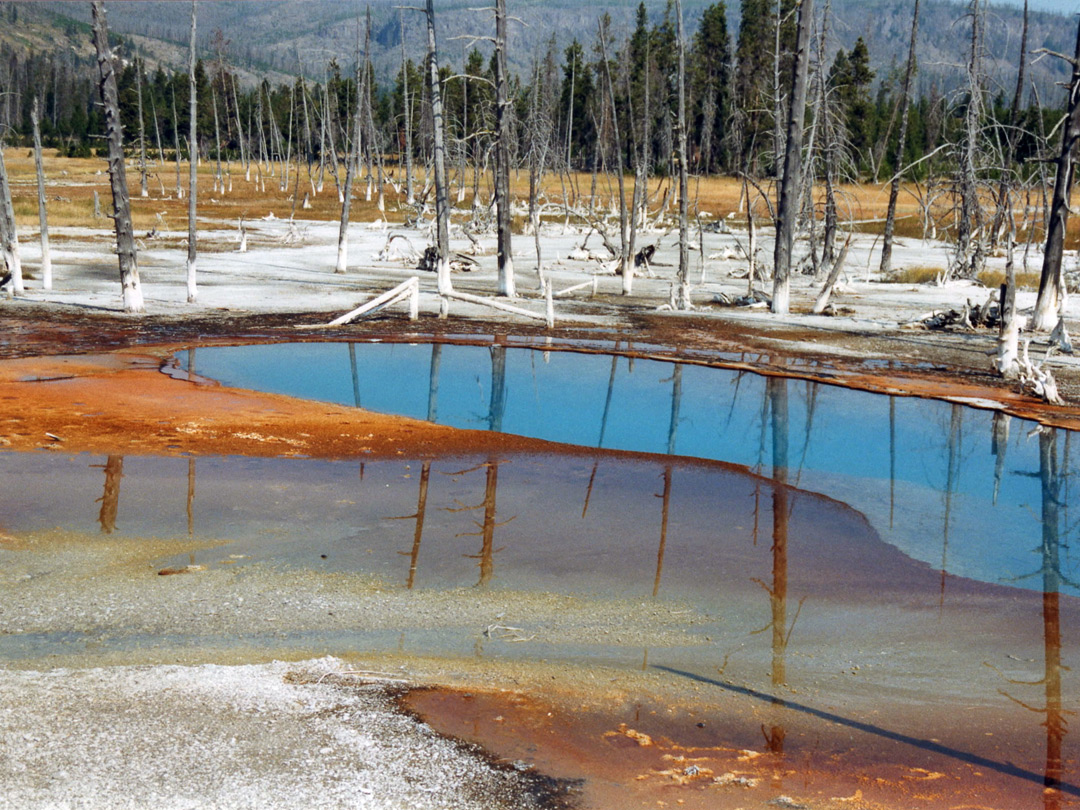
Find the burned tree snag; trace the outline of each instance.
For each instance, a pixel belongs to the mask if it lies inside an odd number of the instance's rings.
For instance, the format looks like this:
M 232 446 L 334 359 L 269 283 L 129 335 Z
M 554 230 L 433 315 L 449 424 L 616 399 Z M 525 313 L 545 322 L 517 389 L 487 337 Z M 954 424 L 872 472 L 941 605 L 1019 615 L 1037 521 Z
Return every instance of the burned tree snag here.
M 413 114 L 412 105 L 410 97 L 408 61 L 406 57 L 405 42 L 405 35 L 403 11 L 399 9 L 401 52 L 402 97 L 404 134 L 403 159 L 405 174 L 406 203 L 412 206 L 415 202 L 415 194 L 413 184 L 413 153 L 412 132 Z
M 677 92 L 678 96 L 677 145 L 677 154 L 679 166 L 679 252 L 678 285 L 675 303 L 677 310 L 691 310 L 689 275 L 688 183 L 688 158 L 685 78 L 685 37 L 683 28 L 682 5 L 681 0 L 675 0 L 677 24 Z M 803 102 L 805 103 L 805 72 L 804 70 Z M 801 131 L 801 112 L 799 123 Z
M 135 64 L 137 96 L 137 109 L 139 120 L 139 160 L 140 182 L 140 196 L 144 198 L 148 197 L 148 173 L 146 149 L 145 124 L 143 107 L 142 84 L 142 75 L 143 65 L 137 59 Z
M 198 151 L 197 130 L 196 40 L 196 0 L 192 0 L 189 58 L 189 134 L 188 141 L 189 173 L 187 277 L 187 303 L 194 303 L 197 298 L 196 269 L 197 249 L 197 155 Z
M 437 46 L 434 17 L 433 0 L 427 0 L 426 7 L 430 93 L 430 98 L 433 126 L 434 158 L 436 206 L 438 263 L 437 268 L 439 293 L 444 294 L 451 290 L 449 255 L 449 210 L 445 148 L 445 130 L 437 53 Z
M 1080 138 L 1080 25 L 1078 25 L 1075 55 L 1072 60 L 1072 76 L 1069 87 L 1067 115 L 1063 128 L 1061 150 L 1056 161 L 1057 169 L 1047 232 L 1047 239 L 1036 305 L 1029 325 L 1032 330 L 1046 331 L 1052 329 L 1059 321 L 1059 310 L 1065 295 L 1062 264 L 1064 240 L 1069 213 L 1069 203 L 1075 171 L 1075 147 Z
M 606 46 L 606 41 L 608 34 L 606 19 L 602 17 L 599 22 L 599 39 L 611 112 L 612 127 L 615 146 L 617 180 L 619 201 L 620 229 L 620 249 L 618 259 L 617 272 L 623 274 L 634 272 L 629 266 L 630 246 L 628 240 L 628 215 L 625 198 L 623 152 L 618 118 L 617 105 Z
M 909 121 L 911 85 L 916 63 L 916 45 L 918 28 L 919 0 L 915 0 L 909 50 L 901 92 L 901 120 L 895 161 L 894 174 L 890 184 L 889 198 L 883 237 L 880 270 L 883 275 L 890 274 L 896 211 Z
M 791 257 L 794 243 L 795 220 L 798 215 L 802 170 L 803 123 L 806 103 L 810 28 L 812 20 L 812 0 L 804 0 L 799 4 L 795 51 L 793 63 L 792 95 L 788 113 L 787 134 L 784 152 L 782 180 L 776 217 L 776 240 L 774 254 L 774 281 L 771 311 L 776 314 L 788 314 L 789 308 Z
M 345 273 L 347 265 L 347 234 L 349 222 L 354 178 L 359 169 L 361 138 L 361 107 L 362 63 L 360 57 L 359 19 L 357 23 L 356 64 L 356 81 L 357 99 L 354 118 L 354 134 L 351 147 L 346 157 L 346 170 L 340 219 L 337 256 L 335 270 L 339 274 Z
M 145 309 L 139 278 L 124 159 L 123 134 L 120 118 L 117 83 L 109 41 L 103 0 L 95 0 L 92 4 L 93 36 L 99 71 L 99 89 L 104 108 L 109 171 L 113 200 L 113 213 L 124 307 L 125 312 L 141 312 Z
M 35 95 L 31 115 L 33 131 L 35 163 L 37 179 L 41 253 L 42 253 L 41 268 L 43 290 L 52 290 L 52 274 L 51 257 L 49 245 L 44 173 L 43 169 L 39 109 L 39 99 Z
M 497 232 L 498 276 L 498 294 L 511 298 L 516 298 L 512 252 L 510 193 L 509 143 L 511 138 L 510 123 L 510 105 L 506 56 L 507 38 L 507 21 L 505 0 L 495 0 L 496 33 L 495 42 L 496 119 L 495 160 L 495 193 Z
M 16 226 L 11 199 L 10 188 L 3 153 L 4 144 L 0 139 L 0 246 L 7 269 L 7 273 L 11 279 L 13 293 L 17 295 L 23 292 L 24 288 Z

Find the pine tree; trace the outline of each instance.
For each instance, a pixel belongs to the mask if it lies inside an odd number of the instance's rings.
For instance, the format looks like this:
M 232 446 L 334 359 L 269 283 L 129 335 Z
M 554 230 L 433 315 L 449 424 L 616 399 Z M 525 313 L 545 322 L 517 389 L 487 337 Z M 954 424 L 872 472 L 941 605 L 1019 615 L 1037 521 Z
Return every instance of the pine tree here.
M 731 101 L 731 84 L 730 41 L 727 28 L 725 3 L 721 0 L 705 9 L 700 26 L 694 38 L 690 59 L 691 91 L 694 103 L 691 131 L 698 137 L 699 168 L 706 172 L 728 167 L 727 126 Z

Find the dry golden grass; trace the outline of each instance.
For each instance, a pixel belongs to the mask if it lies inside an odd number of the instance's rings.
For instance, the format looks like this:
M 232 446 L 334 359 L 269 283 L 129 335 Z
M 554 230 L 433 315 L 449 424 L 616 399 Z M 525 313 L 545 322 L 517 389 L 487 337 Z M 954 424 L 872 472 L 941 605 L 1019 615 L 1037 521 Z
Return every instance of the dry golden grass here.
M 945 275 L 946 268 L 931 266 L 910 266 L 896 269 L 890 274 L 887 280 L 891 283 L 906 284 L 924 284 L 936 282 Z
M 978 280 L 988 288 L 997 289 L 1005 282 L 1005 275 L 1004 271 L 998 270 L 986 270 L 979 274 Z M 1040 282 L 1040 273 L 1036 272 L 1017 272 L 1015 275 L 1016 282 L 1018 289 L 1037 290 Z
M 322 193 L 313 195 L 306 167 L 302 167 L 299 186 L 293 166 L 288 189 L 280 188 L 280 168 L 275 166 L 275 175 L 264 177 L 265 192 L 258 189 L 254 167 L 248 182 L 239 163 L 230 165 L 231 191 L 213 191 L 214 161 L 204 161 L 199 169 L 199 219 L 233 221 L 263 217 L 272 212 L 277 219 L 292 216 L 299 220 L 337 220 L 341 213 L 332 173 L 326 170 Z M 94 219 L 93 195 L 97 192 L 103 215 L 112 208 L 106 161 L 102 158 L 61 158 L 52 150 L 45 150 L 49 224 L 56 227 L 69 226 L 104 227 L 108 219 Z M 176 164 L 151 167 L 147 198 L 139 197 L 139 172 L 129 160 L 128 180 L 136 232 L 157 229 L 174 233 L 186 231 L 188 200 L 176 198 Z M 842 221 L 868 233 L 881 233 L 888 200 L 888 186 L 848 185 L 837 186 L 838 213 Z M 741 181 L 734 177 L 692 177 L 690 190 L 696 204 L 691 208 L 714 220 L 734 215 L 737 222 L 746 217 Z M 32 151 L 24 148 L 9 148 L 5 152 L 17 221 L 23 227 L 35 229 L 38 223 L 36 181 Z M 584 204 L 592 191 L 592 175 L 579 173 L 567 179 L 550 173 L 545 176 L 543 190 L 547 200 L 561 207 L 565 192 L 572 203 Z M 895 233 L 901 237 L 922 238 L 922 211 L 910 186 L 900 193 Z M 384 217 L 374 202 L 364 200 L 366 183 L 356 182 L 351 216 L 354 221 L 373 221 Z M 671 211 L 675 210 L 675 195 L 667 178 L 652 178 L 648 187 L 655 207 L 667 200 Z M 385 188 L 387 216 L 393 219 L 407 216 L 403 200 L 388 183 Z M 617 198 L 617 184 L 609 177 L 599 176 L 595 191 L 604 208 Z M 760 191 L 750 188 L 754 219 L 767 225 L 770 213 Z M 527 198 L 529 173 L 518 170 L 511 178 L 511 193 L 519 199 Z M 1080 217 L 1071 218 L 1066 248 L 1080 248 Z M 466 168 L 466 192 L 462 213 L 471 206 L 472 171 Z M 948 213 L 943 206 L 935 211 L 942 237 Z M 451 200 L 456 200 L 458 173 L 451 169 Z M 490 195 L 488 178 L 482 178 L 481 193 L 486 202 Z M 188 166 L 181 164 L 181 184 L 186 194 Z M 416 188 L 424 186 L 422 172 L 417 173 Z M 824 196 L 818 191 L 816 203 L 820 212 Z M 630 195 L 633 181 L 628 176 L 625 191 Z M 311 208 L 301 207 L 306 194 Z M 298 189 L 298 201 L 293 205 L 293 191 Z M 762 190 L 772 193 L 767 183 Z
M 894 270 L 886 281 L 891 283 L 906 284 L 926 284 L 936 282 L 943 277 L 946 271 L 945 267 L 925 266 L 910 266 Z M 1005 271 L 997 270 L 985 270 L 978 275 L 978 281 L 989 289 L 997 289 L 1005 282 Z M 1019 289 L 1038 290 L 1040 274 L 1036 272 L 1017 272 L 1016 277 L 1016 282 Z

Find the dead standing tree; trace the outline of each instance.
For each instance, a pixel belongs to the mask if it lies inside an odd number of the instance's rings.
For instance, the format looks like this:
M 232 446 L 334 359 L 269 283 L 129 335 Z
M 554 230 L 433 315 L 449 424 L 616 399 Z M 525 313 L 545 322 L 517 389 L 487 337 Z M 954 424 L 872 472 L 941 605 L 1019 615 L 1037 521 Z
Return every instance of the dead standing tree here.
M 495 192 L 498 256 L 498 292 L 511 299 L 516 297 L 512 254 L 509 151 L 511 102 L 509 98 L 506 52 L 507 42 L 507 20 L 505 0 L 495 0 L 495 20 L 496 24 L 495 47 L 496 115 L 495 166 Z
M 981 29 L 983 12 L 980 8 L 979 0 L 971 0 L 970 9 L 972 20 L 970 47 L 967 69 L 968 95 L 964 119 L 963 140 L 958 157 L 958 176 L 959 210 L 957 214 L 957 237 L 956 254 L 948 275 L 954 277 L 976 278 L 984 263 L 983 230 L 983 213 L 979 197 L 977 170 L 982 112 L 983 81 L 981 62 L 982 40 Z
M 42 257 L 41 264 L 43 290 L 52 290 L 52 271 L 48 232 L 45 185 L 42 157 L 42 147 L 40 130 L 39 99 L 35 95 L 31 113 L 33 132 L 35 164 L 37 178 L 40 239 Z
M 1029 326 L 1033 330 L 1047 331 L 1062 322 L 1060 311 L 1064 304 L 1066 292 L 1063 275 L 1063 246 L 1070 209 L 1069 204 L 1075 170 L 1075 150 L 1080 138 L 1080 23 L 1078 25 L 1075 55 L 1071 58 L 1061 54 L 1054 54 L 1072 64 L 1072 76 L 1068 88 L 1067 115 L 1063 127 L 1061 147 L 1056 163 L 1057 169 L 1048 225 L 1046 246 L 1036 304 Z
M 197 201 L 197 166 L 198 162 L 196 56 L 196 0 L 192 0 L 189 58 L 189 129 L 188 146 L 189 168 L 188 229 L 187 274 L 186 280 L 187 288 L 187 303 L 194 303 L 197 298 L 196 269 L 197 249 L 197 227 L 196 223 Z
M 611 72 L 611 65 L 608 58 L 606 41 L 608 37 L 608 19 L 606 15 L 598 21 L 598 33 L 610 109 L 615 154 L 619 203 L 620 231 L 620 248 L 618 256 L 616 272 L 622 274 L 631 273 L 634 271 L 629 268 L 628 215 L 625 196 L 623 153 L 618 117 L 617 104 Z
M 787 314 L 789 310 L 791 259 L 794 241 L 795 220 L 798 215 L 802 168 L 803 121 L 806 106 L 809 53 L 809 36 L 812 17 L 812 0 L 803 0 L 799 5 L 795 51 L 792 70 L 792 96 L 788 113 L 787 136 L 784 149 L 783 171 L 776 217 L 776 241 L 774 253 L 774 281 L 771 311 L 775 314 Z
M 434 17 L 433 0 L 427 0 L 425 9 L 428 37 L 429 89 L 433 126 L 434 158 L 438 257 L 437 264 L 437 282 L 439 294 L 445 294 L 451 290 L 449 255 L 449 208 L 446 166 L 445 129 L 437 53 L 437 46 Z
M 691 310 L 689 275 L 688 183 L 688 158 L 685 81 L 685 39 L 681 0 L 674 0 L 677 22 L 677 92 L 678 96 L 677 123 L 677 153 L 679 176 L 679 261 L 677 291 L 675 298 L 675 307 L 680 310 Z M 805 70 L 803 71 L 802 102 L 805 106 L 806 88 Z M 803 40 L 805 52 L 809 29 L 807 25 L 807 36 Z M 804 4 L 809 4 L 810 0 L 804 0 Z
M 347 237 L 352 197 L 352 189 L 354 178 L 358 171 L 361 151 L 362 107 L 362 74 L 364 62 L 360 59 L 360 38 L 359 19 L 357 23 L 356 66 L 355 71 L 357 96 L 354 119 L 354 134 L 351 147 L 346 157 L 346 172 L 342 197 L 337 256 L 335 272 L 341 275 L 347 271 Z M 365 58 L 370 39 L 370 18 L 365 41 Z
M 919 0 L 915 0 L 914 7 L 909 49 L 901 93 L 901 118 L 895 162 L 894 175 L 890 183 L 890 191 L 885 223 L 880 264 L 880 272 L 884 275 L 890 274 L 896 212 L 908 129 L 911 92 L 911 85 L 916 66 L 916 48 L 919 13 Z
M 438 290 L 441 296 L 451 292 L 449 233 L 450 210 L 448 198 L 448 186 L 446 166 L 445 127 L 439 71 L 433 0 L 427 0 L 425 7 L 401 7 L 405 9 L 425 12 L 427 36 L 428 95 L 432 121 L 432 161 L 434 168 L 434 182 L 436 202 L 436 253 L 435 266 Z M 402 80 L 404 94 L 408 93 L 407 66 L 403 54 Z M 406 135 L 411 131 L 411 113 L 406 101 Z M 411 136 L 406 150 L 411 154 Z
M 112 54 L 109 45 L 103 0 L 95 0 L 91 5 L 93 25 L 92 30 L 99 71 L 99 89 L 104 107 L 105 126 L 109 153 L 108 161 L 113 200 L 113 215 L 115 226 L 120 277 L 125 312 L 142 312 L 145 308 L 138 274 L 137 257 L 134 239 L 124 161 L 123 134 L 120 118 L 117 84 Z
M 512 250 L 510 181 L 510 154 L 512 102 L 509 96 L 509 82 L 506 53 L 508 20 L 506 12 L 505 0 L 495 0 L 495 6 L 475 10 L 494 11 L 496 29 L 494 38 L 481 36 L 469 36 L 464 38 L 471 40 L 486 40 L 494 43 L 495 115 L 495 137 L 492 150 L 494 154 L 494 198 L 496 217 L 498 280 L 497 284 L 498 294 L 513 299 L 516 295 Z M 477 155 L 475 174 L 474 212 L 478 203 L 479 156 Z
M 4 143 L 0 137 L 0 247 L 11 281 L 13 294 L 22 294 L 24 288 L 16 226 L 11 199 L 10 188 L 3 153 Z

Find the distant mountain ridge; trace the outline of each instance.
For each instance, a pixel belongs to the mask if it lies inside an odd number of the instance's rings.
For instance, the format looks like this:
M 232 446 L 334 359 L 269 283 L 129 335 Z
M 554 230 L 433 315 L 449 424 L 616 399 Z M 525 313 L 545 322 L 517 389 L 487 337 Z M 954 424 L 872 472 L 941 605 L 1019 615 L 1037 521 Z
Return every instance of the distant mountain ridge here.
M 210 39 L 219 28 L 228 42 L 228 59 L 249 82 L 259 75 L 278 81 L 297 73 L 302 61 L 304 74 L 318 80 L 332 57 L 346 70 L 354 63 L 357 19 L 363 17 L 370 3 L 360 0 L 219 0 L 198 4 L 198 30 L 202 58 L 211 58 Z M 525 23 L 512 25 L 508 50 L 512 70 L 526 75 L 534 58 L 545 50 L 554 34 L 559 55 L 577 37 L 591 54 L 599 15 L 610 13 L 615 40 L 621 45 L 632 28 L 638 0 L 616 0 L 584 5 L 574 0 L 508 0 L 508 12 Z M 864 37 L 879 81 L 905 60 L 913 5 L 912 0 L 833 0 L 832 47 L 850 49 L 858 37 Z M 968 4 L 954 0 L 923 0 L 920 24 L 918 94 L 945 93 L 961 85 L 970 25 L 965 18 Z M 191 4 L 156 0 L 126 0 L 106 3 L 111 31 L 127 36 L 154 61 L 178 70 L 185 69 Z M 38 49 L 48 48 L 50 25 L 55 32 L 56 47 L 74 48 L 89 16 L 88 3 L 52 2 L 0 3 L 0 14 L 14 7 L 19 18 L 0 38 Z M 399 0 L 371 0 L 373 57 L 380 83 L 390 82 L 400 66 L 402 30 L 407 57 L 420 61 L 427 43 L 422 16 L 414 11 L 399 11 Z M 491 14 L 475 11 L 475 0 L 440 0 L 436 9 L 442 64 L 460 66 L 465 49 L 491 47 L 483 38 L 493 33 Z M 985 56 L 991 91 L 1011 96 L 1020 37 L 1020 7 L 1000 4 L 989 7 L 986 19 Z M 1044 11 L 1032 11 L 1029 46 L 1072 54 L 1076 22 L 1074 16 Z M 1062 60 L 1045 58 L 1032 65 L 1030 75 L 1046 105 L 1059 106 L 1062 92 L 1054 84 L 1068 77 Z M 695 31 L 707 0 L 684 0 L 687 31 Z M 652 23 L 662 21 L 667 3 L 661 0 L 645 3 Z M 738 0 L 726 7 L 733 41 L 738 27 Z

